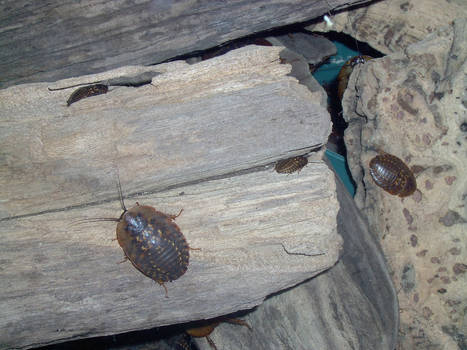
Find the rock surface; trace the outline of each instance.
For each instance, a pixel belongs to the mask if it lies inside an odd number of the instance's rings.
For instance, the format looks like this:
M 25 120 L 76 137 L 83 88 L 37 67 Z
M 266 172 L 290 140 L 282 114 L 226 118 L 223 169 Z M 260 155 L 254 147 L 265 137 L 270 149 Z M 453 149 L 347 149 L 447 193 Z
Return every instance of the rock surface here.
M 269 298 L 252 312 L 242 317 L 251 325 L 252 331 L 240 326 L 222 323 L 212 332 L 211 337 L 219 349 L 256 349 L 260 350 L 279 349 L 294 349 L 298 350 L 319 349 L 345 350 L 350 349 L 369 350 L 367 349 L 394 350 L 397 340 L 399 314 L 396 293 L 389 274 L 388 268 L 379 245 L 343 184 L 336 179 L 338 199 L 341 206 L 338 215 L 338 232 L 344 239 L 344 245 L 339 263 L 324 273 L 300 285 Z M 196 340 L 198 346 L 203 350 L 212 350 L 204 337 Z
M 361 7 L 348 11 L 341 12 L 332 16 L 333 26 L 329 28 L 324 21 L 306 28 L 309 30 L 321 32 L 334 31 L 345 33 L 359 40 L 367 43 L 375 49 L 386 54 L 403 50 L 411 44 L 423 39 L 438 28 L 446 25 L 457 18 L 467 18 L 467 6 L 465 0 L 450 1 L 428 0 L 391 0 L 389 1 L 375 1 L 367 6 Z
M 467 110 L 466 77 L 467 69 L 466 20 L 457 20 L 453 24 L 443 27 L 431 34 L 424 40 L 408 46 L 404 51 L 373 60 L 356 68 L 350 78 L 343 102 L 344 115 L 349 124 L 345 137 L 348 153 L 349 167 L 358 186 L 355 201 L 367 216 L 371 227 L 378 235 L 392 270 L 401 308 L 401 338 L 400 349 L 465 349 L 467 329 L 466 319 L 467 297 L 466 262 L 467 250 L 466 246 L 467 218 L 466 206 L 467 184 Z M 369 176 L 368 163 L 380 150 L 402 158 L 416 175 L 418 189 L 412 196 L 405 198 L 393 196 L 379 188 Z

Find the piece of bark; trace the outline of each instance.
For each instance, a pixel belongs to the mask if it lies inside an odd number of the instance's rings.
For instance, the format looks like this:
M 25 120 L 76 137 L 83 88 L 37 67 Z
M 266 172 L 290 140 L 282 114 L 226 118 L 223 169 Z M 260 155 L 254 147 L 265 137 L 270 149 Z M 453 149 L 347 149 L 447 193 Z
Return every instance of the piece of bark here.
M 0 230 L 0 255 L 2 259 L 0 294 L 0 344 L 6 348 L 24 348 L 62 341 L 135 330 L 217 316 L 257 305 L 269 294 L 296 284 L 335 264 L 342 241 L 336 232 L 335 215 L 338 207 L 329 169 L 320 161 L 314 160 L 298 174 L 284 175 L 274 172 L 272 162 L 278 159 L 304 153 L 325 141 L 330 131 L 329 116 L 322 105 L 323 90 L 312 92 L 289 74 L 292 67 L 279 61 L 280 48 L 252 46 L 191 66 L 179 61 L 147 69 L 155 74 L 151 84 L 138 87 L 111 86 L 109 93 L 80 100 L 67 108 L 66 100 L 76 88 L 52 91 L 47 89 L 141 75 L 145 69 L 131 67 L 112 72 L 54 83 L 17 86 L 2 91 L 2 126 L 0 134 L 2 219 Z M 118 264 L 124 254 L 115 240 L 115 222 L 77 222 L 82 218 L 119 217 L 121 211 L 115 187 L 117 176 L 117 167 L 128 207 L 137 201 L 173 215 L 184 209 L 177 222 L 192 248 L 189 269 L 182 277 L 167 285 L 169 298 L 165 298 L 164 290 L 129 264 Z
M 271 163 L 279 159 L 302 154 L 325 143 L 331 128 L 329 116 L 323 105 L 324 92 L 321 88 L 312 92 L 289 75 L 292 66 L 280 63 L 279 55 L 282 48 L 274 47 L 249 46 L 194 65 L 176 62 L 149 68 L 155 75 L 152 83 L 138 88 L 119 86 L 110 88 L 107 94 L 86 98 L 67 107 L 66 100 L 76 88 L 54 91 L 47 89 L 108 80 L 123 76 L 126 69 L 49 84 L 20 85 L 0 91 L 0 147 L 2 155 L 0 159 L 0 218 L 21 216 L 115 198 L 116 168 L 119 169 L 126 193 L 162 190 L 168 187 L 235 172 Z M 141 74 L 141 70 L 130 67 L 131 75 Z
M 241 317 L 251 326 L 253 330 L 225 323 L 220 324 L 210 336 L 219 349 L 295 349 L 299 350 L 318 349 L 331 349 L 336 350 L 365 349 L 394 350 L 397 343 L 399 313 L 397 297 L 382 250 L 361 213 L 343 184 L 336 178 L 337 192 L 340 208 L 337 218 L 338 232 L 344 239 L 344 245 L 339 262 L 329 270 L 289 290 L 269 298 L 252 312 Z M 212 350 L 205 339 L 197 337 L 196 342 L 201 350 Z
M 167 285 L 169 298 L 165 298 L 164 288 L 140 273 L 129 263 L 119 264 L 124 254 L 114 239 L 116 224 L 111 222 L 87 223 L 76 223 L 77 219 L 99 217 L 118 217 L 121 212 L 118 201 L 22 218 L 3 222 L 0 228 L 2 263 L 0 301 L 2 316 L 0 320 L 0 343 L 6 348 L 21 348 L 46 344 L 56 341 L 110 334 L 218 316 L 258 305 L 267 295 L 296 284 L 332 266 L 337 259 L 341 241 L 336 232 L 337 205 L 331 173 L 324 163 L 311 163 L 300 172 L 289 176 L 275 173 L 272 167 L 239 176 L 203 182 L 149 195 L 125 200 L 129 206 L 136 202 L 153 206 L 166 213 L 176 213 L 183 207 L 183 213 L 176 220 L 191 247 L 201 249 L 190 252 L 190 264 L 187 272 L 179 279 Z
M 37 2 L 8 0 L 3 2 L 1 11 L 2 27 L 0 34 L 0 88 L 27 82 L 51 81 L 68 77 L 99 72 L 131 64 L 154 64 L 184 54 L 213 47 L 234 39 L 289 24 L 311 20 L 329 11 L 365 1 L 357 0 L 323 0 L 312 2 L 301 0 L 290 2 L 257 0 L 253 2 L 235 1 L 219 3 L 208 0 L 198 1 L 185 0 L 176 2 L 143 0 L 137 2 L 126 0 L 115 2 L 87 0 L 77 2 L 52 0 Z

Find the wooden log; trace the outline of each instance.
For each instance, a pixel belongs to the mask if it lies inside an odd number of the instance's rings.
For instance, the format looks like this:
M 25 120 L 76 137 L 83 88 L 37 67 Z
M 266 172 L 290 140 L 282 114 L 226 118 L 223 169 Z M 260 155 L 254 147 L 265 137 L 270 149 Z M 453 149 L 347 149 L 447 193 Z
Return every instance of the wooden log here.
M 55 341 L 110 334 L 205 318 L 210 318 L 259 305 L 267 295 L 296 284 L 326 269 L 335 263 L 342 242 L 336 231 L 335 219 L 337 211 L 332 175 L 325 165 L 321 163 L 308 165 L 299 174 L 279 175 L 270 168 L 243 175 L 199 183 L 145 196 L 127 199 L 127 205 L 135 200 L 143 204 L 154 205 L 159 210 L 169 213 L 176 213 L 183 207 L 183 214 L 176 220 L 191 247 L 201 249 L 190 252 L 191 258 L 187 273 L 177 280 L 167 284 L 169 298 L 165 298 L 164 289 L 137 271 L 130 263 L 119 264 L 124 255 L 117 242 L 112 240 L 115 236 L 115 223 L 99 223 L 73 224 L 77 218 L 118 217 L 121 212 L 118 201 L 22 218 L 3 222 L 0 228 L 2 264 L 0 302 L 2 316 L 0 320 L 0 344 L 7 348 L 20 348 L 48 344 Z
M 0 91 L 0 113 L 1 121 L 0 148 L 3 156 L 0 161 L 0 218 L 27 215 L 116 198 L 116 167 L 120 170 L 126 193 L 162 190 L 171 186 L 235 172 L 273 162 L 278 159 L 305 153 L 309 150 L 326 142 L 331 126 L 327 111 L 320 105 L 324 94 L 322 89 L 312 93 L 294 78 L 286 75 L 292 70 L 289 64 L 280 64 L 279 55 L 281 48 L 250 46 L 226 55 L 190 66 L 181 62 L 175 62 L 150 69 L 156 73 L 153 83 L 138 88 L 121 86 L 111 87 L 107 94 L 84 99 L 67 107 L 66 100 L 76 88 L 54 91 L 47 89 L 112 79 L 123 76 L 121 71 L 76 79 L 71 79 L 54 84 L 34 84 L 17 86 Z M 141 73 L 132 68 L 131 74 Z
M 0 88 L 28 82 L 51 81 L 68 77 L 99 72 L 131 64 L 154 64 L 184 54 L 209 48 L 237 38 L 273 28 L 313 19 L 330 11 L 366 1 L 358 0 L 322 0 L 316 1 L 298 0 L 286 3 L 276 0 L 259 0 L 248 2 L 235 1 L 219 3 L 208 0 L 196 1 L 185 0 L 176 2 L 143 0 L 136 3 L 130 0 L 115 2 L 88 0 L 78 1 L 63 1 L 49 0 L 33 3 L 23 0 L 8 0 L 2 2 L 0 13 L 2 20 L 0 31 Z
M 311 92 L 288 74 L 292 66 L 279 63 L 280 48 L 247 47 L 191 67 L 179 61 L 149 69 L 157 74 L 150 85 L 139 87 L 111 87 L 107 94 L 84 99 L 67 107 L 66 100 L 74 89 L 49 91 L 48 87 L 56 88 L 82 83 L 116 79 L 124 75 L 140 75 L 142 68 L 134 68 L 50 84 L 36 84 L 13 87 L 0 92 L 2 117 L 0 130 L 2 215 L 0 230 L 0 254 L 2 261 L 0 292 L 0 344 L 5 348 L 25 348 L 62 341 L 134 330 L 217 316 L 257 305 L 269 294 L 294 285 L 330 267 L 336 262 L 342 242 L 336 231 L 337 204 L 332 174 L 323 162 L 315 160 L 299 173 L 285 175 L 274 172 L 272 163 L 278 159 L 303 153 L 325 142 L 330 130 L 329 116 L 321 104 L 323 91 Z M 115 222 L 77 222 L 85 218 L 108 217 L 118 218 L 121 212 L 115 187 L 118 168 L 128 207 L 137 201 L 173 215 L 184 209 L 177 222 L 191 247 L 201 249 L 192 251 L 188 271 L 176 281 L 167 284 L 169 298 L 165 298 L 164 290 L 128 263 L 119 264 L 124 253 L 115 241 Z
M 269 297 L 253 311 L 241 316 L 254 330 L 227 323 L 221 323 L 210 336 L 219 349 L 254 349 L 258 350 L 281 349 L 331 349 L 335 350 L 362 349 L 394 350 L 397 346 L 399 327 L 399 310 L 396 290 L 391 279 L 391 275 L 375 233 L 370 230 L 366 219 L 357 207 L 352 197 L 340 180 L 336 177 L 336 190 L 340 208 L 337 218 L 337 231 L 345 239 L 339 262 L 329 270 L 293 288 Z M 194 340 L 200 350 L 212 350 L 205 338 L 198 338 Z

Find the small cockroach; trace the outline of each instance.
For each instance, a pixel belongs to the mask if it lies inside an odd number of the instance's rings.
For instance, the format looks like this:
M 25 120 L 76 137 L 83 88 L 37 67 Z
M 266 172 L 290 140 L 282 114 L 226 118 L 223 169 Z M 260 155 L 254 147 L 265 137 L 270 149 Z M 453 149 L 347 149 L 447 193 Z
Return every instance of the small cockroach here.
M 275 168 L 276 172 L 279 173 L 285 173 L 289 174 L 294 172 L 296 171 L 300 171 L 303 167 L 307 165 L 308 161 L 308 158 L 304 156 L 298 156 L 290 158 L 281 160 L 276 163 Z
M 206 337 L 207 340 L 212 349 L 217 350 L 217 348 L 213 340 L 209 336 L 214 330 L 221 322 L 225 322 L 239 325 L 246 326 L 251 332 L 252 328 L 246 321 L 236 318 L 220 317 L 213 320 L 209 320 L 198 323 L 201 324 L 197 327 L 186 329 L 185 332 L 191 336 L 197 338 Z
M 402 160 L 395 156 L 387 153 L 383 153 L 376 156 L 369 163 L 370 174 L 375 183 L 389 193 L 393 195 L 397 195 L 401 197 L 405 197 L 414 193 L 417 187 L 416 180 L 414 174 Z
M 85 98 L 98 95 L 107 93 L 108 91 L 108 86 L 103 84 L 93 84 L 95 85 L 90 85 L 82 87 L 76 90 L 72 93 L 67 101 L 67 106 L 69 106 L 73 103 Z
M 338 83 L 338 96 L 341 101 L 348 84 L 348 80 L 355 66 L 359 64 L 362 64 L 373 58 L 371 56 L 363 55 L 355 56 L 350 59 L 344 64 L 339 72 L 337 79 Z

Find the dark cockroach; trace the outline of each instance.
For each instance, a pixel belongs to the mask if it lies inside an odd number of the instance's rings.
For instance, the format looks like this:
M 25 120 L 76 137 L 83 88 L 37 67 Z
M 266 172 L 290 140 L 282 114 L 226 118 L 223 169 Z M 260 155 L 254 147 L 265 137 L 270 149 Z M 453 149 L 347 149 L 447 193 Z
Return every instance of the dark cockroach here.
M 308 158 L 304 156 L 298 156 L 290 158 L 281 160 L 276 163 L 275 168 L 276 172 L 279 173 L 285 173 L 289 174 L 294 172 L 296 171 L 300 171 L 303 167 L 307 165 L 308 161 Z
M 127 259 L 142 273 L 164 287 L 167 298 L 168 292 L 164 283 L 178 279 L 186 272 L 189 264 L 189 246 L 183 234 L 174 221 L 181 213 L 183 209 L 176 215 L 169 215 L 161 212 L 150 206 L 136 204 L 133 208 L 127 209 L 124 204 L 120 181 L 118 187 L 121 205 L 123 212 L 119 218 L 101 218 L 86 220 L 84 221 L 113 221 L 118 222 L 116 230 L 117 239 Z
M 237 318 L 220 317 L 212 320 L 197 322 L 200 325 L 197 327 L 189 328 L 184 331 L 191 336 L 197 338 L 206 337 L 209 344 L 214 350 L 218 350 L 213 340 L 209 336 L 220 323 L 223 322 L 246 326 L 250 331 L 252 330 L 251 326 L 245 321 Z
M 67 106 L 69 106 L 73 103 L 85 98 L 98 95 L 107 93 L 108 91 L 108 86 L 103 84 L 96 84 L 94 85 L 90 85 L 82 87 L 76 90 L 72 93 L 67 101 Z
M 77 84 L 71 86 L 56 88 L 48 88 L 49 91 L 57 91 L 79 86 L 86 85 L 74 91 L 66 102 L 69 107 L 73 103 L 85 98 L 93 96 L 108 93 L 108 86 L 130 86 L 137 87 L 151 83 L 153 77 L 161 74 L 160 72 L 148 71 L 135 75 L 125 76 L 121 76 L 109 79 Z
M 344 93 L 347 87 L 349 78 L 355 66 L 359 64 L 362 64 L 373 58 L 371 56 L 363 55 L 355 56 L 350 59 L 344 64 L 339 72 L 337 80 L 338 80 L 338 96 L 341 101 Z
M 401 197 L 405 197 L 414 193 L 417 187 L 414 174 L 402 160 L 395 156 L 387 153 L 383 153 L 376 156 L 369 163 L 370 174 L 376 184 L 392 195 L 397 195 Z

